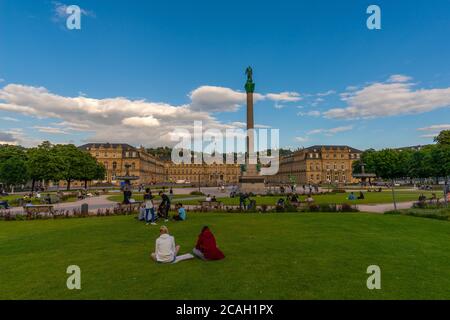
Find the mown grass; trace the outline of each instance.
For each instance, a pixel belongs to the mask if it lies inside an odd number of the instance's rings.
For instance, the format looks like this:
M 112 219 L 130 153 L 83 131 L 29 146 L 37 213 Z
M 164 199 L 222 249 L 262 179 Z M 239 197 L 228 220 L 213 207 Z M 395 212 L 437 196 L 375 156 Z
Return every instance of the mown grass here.
M 226 255 L 225 260 L 214 262 L 191 260 L 174 265 L 155 264 L 148 258 L 158 234 L 158 227 L 144 225 L 130 216 L 122 216 L 98 218 L 0 222 L 0 299 L 450 299 L 450 271 L 448 264 L 450 257 L 450 222 L 422 219 L 399 215 L 339 214 L 316 213 L 310 214 L 190 214 L 186 222 L 168 224 L 170 231 L 182 247 L 181 252 L 189 252 L 195 244 L 197 235 L 203 225 L 209 225 L 215 234 L 219 245 Z M 66 267 L 74 264 L 81 267 L 82 290 L 69 291 L 66 287 Z M 382 289 L 370 291 L 366 288 L 367 267 L 374 264 L 380 266 L 382 273 Z
M 123 195 L 121 194 L 115 194 L 117 195 L 112 195 L 107 197 L 108 200 L 111 201 L 118 202 L 122 202 L 123 200 Z M 172 200 L 174 201 L 177 199 L 190 198 L 197 197 L 199 196 L 195 196 L 185 195 L 180 194 L 178 195 L 174 195 L 172 196 Z M 143 193 L 133 193 L 133 194 L 132 198 L 136 200 L 137 201 L 143 201 Z M 155 200 L 161 200 L 161 197 L 156 193 L 153 194 Z
M 394 211 L 389 211 L 384 213 L 387 214 L 400 214 L 417 217 L 434 219 L 441 220 L 450 220 L 450 207 L 444 208 L 446 207 L 442 207 L 440 208 L 415 208 L 405 209 Z
M 384 191 L 382 192 L 364 192 L 365 199 L 352 201 L 348 200 L 349 193 L 324 194 L 320 195 L 313 195 L 314 203 L 319 204 L 333 203 L 340 204 L 344 203 L 355 204 L 373 204 L 392 203 L 392 193 L 388 191 Z M 404 202 L 417 200 L 420 194 L 424 194 L 426 196 L 430 196 L 432 192 L 406 191 L 396 191 L 396 200 L 399 202 Z M 256 200 L 257 205 L 275 205 L 278 199 L 286 197 L 278 196 L 257 196 L 251 198 Z M 226 205 L 239 205 L 239 197 L 229 198 L 231 197 L 221 197 L 216 200 L 223 202 Z M 199 200 L 187 200 L 182 202 L 185 204 L 192 204 L 194 205 L 199 204 Z M 300 200 L 304 201 L 307 196 L 300 196 Z M 355 192 L 355 197 L 359 194 Z M 204 198 L 199 199 L 204 201 Z
M 11 207 L 14 207 L 18 205 L 18 200 L 23 198 L 25 196 L 23 195 L 19 195 L 15 194 L 15 195 L 2 196 L 0 197 L 0 201 L 7 201 Z M 32 204 L 37 205 L 42 204 L 44 199 L 47 194 L 48 193 L 42 193 L 41 195 L 41 199 L 33 198 L 31 199 Z M 70 202 L 74 202 L 78 200 L 77 197 L 70 197 L 61 202 L 63 203 Z M 49 193 L 53 195 L 56 193 Z

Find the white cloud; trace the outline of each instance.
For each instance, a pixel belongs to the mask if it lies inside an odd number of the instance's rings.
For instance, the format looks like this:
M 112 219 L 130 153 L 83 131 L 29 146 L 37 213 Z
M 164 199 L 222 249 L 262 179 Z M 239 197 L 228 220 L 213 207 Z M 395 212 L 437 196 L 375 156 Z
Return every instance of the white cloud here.
M 388 80 L 388 82 L 395 83 L 409 82 L 412 78 L 408 76 L 397 74 L 395 75 L 391 75 Z
M 0 110 L 21 114 L 42 119 L 49 118 L 53 120 L 49 125 L 35 127 L 36 131 L 51 134 L 71 134 L 75 131 L 79 132 L 90 133 L 84 141 L 97 142 L 123 142 L 135 145 L 143 144 L 147 146 L 170 145 L 176 143 L 171 140 L 171 132 L 177 129 L 185 129 L 192 131 L 194 121 L 202 121 L 204 129 L 218 129 L 222 130 L 233 127 L 216 119 L 211 113 L 215 111 L 234 110 L 238 104 L 245 104 L 246 94 L 224 88 L 203 86 L 191 92 L 192 101 L 185 105 L 175 106 L 160 102 L 151 102 L 144 100 L 133 100 L 122 97 L 99 99 L 92 98 L 81 95 L 73 97 L 68 97 L 55 94 L 45 88 L 13 84 L 9 84 L 0 89 Z M 264 99 L 263 95 L 255 94 L 255 100 Z M 256 128 L 268 128 L 268 126 L 257 123 Z
M 328 91 L 320 93 L 315 94 L 320 97 L 328 96 L 336 93 L 336 91 L 334 90 L 328 90 Z
M 89 125 L 84 124 L 80 123 L 74 123 L 66 121 L 64 121 L 60 122 L 52 123 L 52 125 L 64 127 L 64 129 L 72 131 L 82 131 L 80 132 L 89 131 L 93 131 L 89 129 Z
M 342 108 L 333 108 L 323 113 L 326 118 L 343 119 L 362 119 L 410 114 L 418 114 L 428 112 L 436 109 L 450 106 L 450 88 L 434 89 L 413 89 L 414 84 L 405 81 L 411 79 L 405 76 L 394 75 L 390 77 L 388 82 L 384 83 L 374 83 L 354 92 L 347 92 L 341 95 L 341 99 L 346 102 L 347 106 Z
M 270 93 L 265 95 L 266 98 L 273 101 L 282 102 L 296 102 L 302 100 L 299 93 L 295 92 L 283 92 L 279 93 Z
M 302 143 L 305 142 L 309 141 L 309 137 L 295 137 L 295 140 Z
M 152 116 L 149 116 L 145 117 L 131 117 L 123 119 L 122 122 L 125 125 L 133 127 L 158 127 L 160 124 L 160 122 Z
M 0 117 L 1 120 L 13 122 L 18 122 L 19 120 L 15 118 L 9 117 Z
M 349 125 L 351 126 L 343 126 L 327 129 L 315 129 L 308 132 L 307 135 L 324 134 L 330 136 L 335 134 L 338 133 L 352 130 L 353 128 L 353 126 Z
M 437 131 L 439 132 L 443 130 L 450 130 L 450 124 L 441 124 L 439 125 L 433 125 L 426 127 L 416 129 L 419 131 Z
M 237 111 L 240 106 L 246 104 L 246 93 L 235 91 L 231 89 L 222 87 L 210 86 L 201 86 L 191 92 L 189 96 L 192 101 L 191 106 L 192 110 L 212 112 L 230 112 Z M 257 95 L 256 101 L 259 97 Z
M 347 86 L 346 89 L 346 91 L 355 91 L 360 87 L 356 86 Z
M 427 138 L 427 139 L 431 138 L 433 139 L 438 136 L 438 133 L 433 133 L 435 134 L 427 134 L 419 136 L 422 138 Z
M 297 115 L 300 116 L 310 116 L 317 117 L 321 115 L 321 113 L 319 111 L 315 110 L 307 112 L 298 112 Z
M 38 130 L 39 132 L 53 134 L 63 134 L 65 135 L 69 133 L 59 128 L 43 126 L 34 126 L 33 128 Z

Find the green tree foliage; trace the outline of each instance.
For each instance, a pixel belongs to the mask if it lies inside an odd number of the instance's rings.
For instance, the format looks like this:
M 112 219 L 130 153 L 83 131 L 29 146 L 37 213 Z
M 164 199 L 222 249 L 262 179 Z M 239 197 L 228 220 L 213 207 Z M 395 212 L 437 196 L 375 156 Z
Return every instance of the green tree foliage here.
M 58 163 L 60 163 L 58 174 L 59 179 L 67 181 L 67 190 L 70 190 L 71 182 L 75 180 L 83 180 L 85 177 L 85 171 L 86 171 L 84 167 L 87 162 L 87 158 L 85 152 L 84 152 L 73 145 L 55 145 L 52 151 L 55 155 Z
M 24 184 L 28 181 L 29 177 L 26 164 L 27 162 L 27 156 L 24 149 L 21 147 L 12 146 L 8 145 L 2 145 L 0 148 L 0 182 L 6 187 L 10 187 L 12 191 L 15 185 Z
M 27 164 L 27 168 L 29 175 L 32 180 L 32 191 L 34 191 L 35 183 L 37 181 L 43 180 L 44 181 L 55 181 L 59 179 L 59 173 L 62 169 L 62 164 L 61 162 L 53 151 L 54 146 L 50 142 L 46 141 L 37 147 L 33 148 L 27 150 L 28 159 Z
M 82 158 L 83 164 L 81 168 L 81 175 L 78 179 L 85 182 L 85 188 L 87 188 L 87 185 L 88 181 L 97 180 L 102 180 L 104 179 L 106 174 L 106 170 L 103 164 L 97 162 L 96 159 L 86 152 L 83 152 Z
M 441 131 L 439 135 L 434 139 L 439 145 L 450 145 L 450 130 L 443 130 L 445 131 Z

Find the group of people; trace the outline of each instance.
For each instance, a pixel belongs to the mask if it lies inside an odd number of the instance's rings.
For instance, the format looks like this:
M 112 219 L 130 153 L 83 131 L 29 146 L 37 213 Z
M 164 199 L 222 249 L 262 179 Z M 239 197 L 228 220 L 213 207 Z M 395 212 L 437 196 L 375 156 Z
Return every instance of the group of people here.
M 302 185 L 302 194 L 306 194 L 319 193 L 319 187 L 318 185 L 314 185 L 308 184 L 310 185 Z M 296 193 L 297 191 L 297 186 L 296 184 L 292 184 L 290 185 L 281 185 L 279 188 L 280 193 L 283 194 L 288 192 L 292 193 Z
M 195 256 L 205 261 L 212 260 L 220 260 L 225 258 L 224 254 L 217 246 L 215 237 L 207 225 L 203 227 L 198 237 L 197 242 L 191 254 L 178 255 L 180 250 L 180 245 L 176 245 L 174 236 L 170 235 L 167 226 L 160 226 L 160 236 L 156 239 L 155 246 L 155 251 L 151 254 L 151 258 L 158 263 L 177 263 L 177 262 L 194 258 Z
M 150 189 L 151 188 L 147 188 L 143 197 L 144 198 L 143 207 L 142 206 L 143 213 L 140 218 L 141 220 L 145 220 L 146 224 L 156 225 L 156 220 L 161 217 L 167 223 L 169 219 L 169 213 L 171 206 L 171 198 L 163 192 L 161 191 L 158 193 L 161 198 L 161 201 L 157 209 L 154 202 L 154 197 Z M 182 221 L 186 220 L 186 212 L 182 204 L 183 203 L 176 203 L 176 209 L 177 213 L 171 218 L 176 221 Z
M 348 200 L 352 201 L 357 200 L 361 200 L 365 199 L 364 193 L 361 190 L 358 197 L 355 197 L 357 196 L 353 193 L 355 192 L 351 192 L 349 196 L 348 195 Z
M 279 208 L 285 208 L 285 206 L 290 204 L 295 205 L 299 204 L 301 201 L 301 200 L 300 196 L 295 193 L 291 193 L 293 194 L 288 194 L 286 197 L 286 201 L 284 198 L 280 198 L 277 200 L 276 207 Z M 304 201 L 309 204 L 314 202 L 314 200 L 312 196 L 312 194 L 308 194 Z
M 212 198 L 210 194 L 208 194 L 205 199 L 205 201 L 210 202 L 217 202 L 216 196 L 214 195 L 213 194 Z
M 418 199 L 419 203 L 424 203 L 428 200 L 430 204 L 435 204 L 439 203 L 440 199 L 437 197 L 436 193 L 432 193 L 431 197 L 427 199 L 427 197 L 422 193 L 419 197 Z M 447 196 L 447 201 L 450 201 L 450 193 L 448 193 Z M 445 197 L 444 200 L 445 202 Z

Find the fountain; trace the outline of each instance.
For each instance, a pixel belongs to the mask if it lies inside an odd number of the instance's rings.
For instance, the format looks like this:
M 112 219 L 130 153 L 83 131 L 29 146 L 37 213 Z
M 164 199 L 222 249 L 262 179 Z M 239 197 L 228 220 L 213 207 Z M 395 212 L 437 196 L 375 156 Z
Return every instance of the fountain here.
M 121 185 L 121 190 L 123 193 L 124 198 L 123 200 L 123 204 L 128 204 L 130 203 L 130 199 L 132 195 L 132 188 L 131 181 L 138 180 L 139 178 L 138 176 L 134 176 L 130 175 L 129 170 L 131 166 L 132 165 L 126 164 L 125 163 L 125 167 L 126 171 L 124 176 L 117 176 L 116 179 L 120 180 L 124 183 L 122 184 Z

